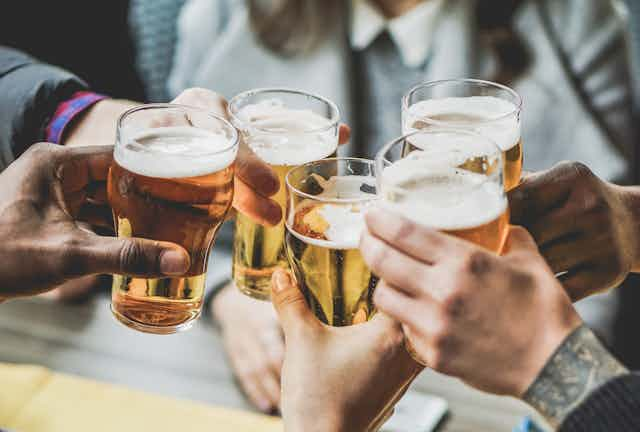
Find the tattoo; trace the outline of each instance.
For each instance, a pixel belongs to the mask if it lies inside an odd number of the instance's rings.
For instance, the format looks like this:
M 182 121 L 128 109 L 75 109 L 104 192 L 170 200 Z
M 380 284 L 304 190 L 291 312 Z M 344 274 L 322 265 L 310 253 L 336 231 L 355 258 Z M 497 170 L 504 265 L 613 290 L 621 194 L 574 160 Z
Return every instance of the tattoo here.
M 572 410 L 585 400 L 593 391 L 606 382 L 618 376 L 629 372 L 608 351 L 596 337 L 590 329 L 583 325 L 569 335 L 548 361 L 536 379 L 524 395 L 523 399 L 541 413 L 553 427 L 558 427 Z

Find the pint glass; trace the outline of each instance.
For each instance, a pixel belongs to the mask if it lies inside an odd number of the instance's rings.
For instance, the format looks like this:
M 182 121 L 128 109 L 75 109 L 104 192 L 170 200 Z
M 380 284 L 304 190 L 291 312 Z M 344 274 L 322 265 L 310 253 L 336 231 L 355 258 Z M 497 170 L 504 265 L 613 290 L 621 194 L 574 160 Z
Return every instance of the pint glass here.
M 486 136 L 495 142 L 503 152 L 504 164 L 504 184 L 507 191 L 518 185 L 522 174 L 523 154 L 523 145 L 520 120 L 522 103 L 521 97 L 513 90 L 503 85 L 486 81 L 467 79 L 454 79 L 424 83 L 413 88 L 403 97 L 402 108 L 402 122 L 404 135 L 420 129 L 451 127 L 458 129 L 469 129 Z
M 346 326 L 367 321 L 374 313 L 372 298 L 377 279 L 371 272 L 365 263 L 358 247 L 360 236 L 364 228 L 364 213 L 377 198 L 373 161 L 354 158 L 333 158 L 306 164 L 291 170 L 286 178 L 287 188 L 286 242 L 289 261 L 294 276 L 310 307 L 318 318 L 326 324 L 334 326 Z
M 422 225 L 440 230 L 474 243 L 496 253 L 500 253 L 508 233 L 509 215 L 508 204 L 503 185 L 503 151 L 485 136 L 466 130 L 444 129 L 429 129 L 411 133 L 388 144 L 376 156 L 377 182 L 381 198 L 381 205 Z
M 240 131 L 242 140 L 255 154 L 272 167 L 280 182 L 280 189 L 273 198 L 281 207 L 284 216 L 286 190 L 284 178 L 290 169 L 305 163 L 335 156 L 338 143 L 339 112 L 335 104 L 321 97 L 298 91 L 282 89 L 259 89 L 243 93 L 232 99 L 229 104 L 229 112 L 232 122 Z M 288 268 L 284 242 L 285 226 L 283 221 L 273 227 L 262 226 L 241 213 L 236 216 L 233 250 L 233 280 L 240 291 L 256 299 L 265 300 L 270 299 L 271 276 L 276 268 Z
M 154 104 L 133 108 L 122 115 L 118 122 L 114 160 L 108 175 L 108 198 L 113 211 L 115 226 L 119 237 L 137 237 L 179 244 L 190 253 L 191 266 L 183 277 L 151 279 L 115 275 L 113 280 L 112 293 L 112 312 L 118 320 L 131 328 L 148 333 L 168 334 L 189 328 L 201 312 L 208 255 L 217 232 L 231 206 L 233 197 L 234 163 L 238 149 L 238 134 L 231 124 L 223 119 L 196 108 L 167 104 Z

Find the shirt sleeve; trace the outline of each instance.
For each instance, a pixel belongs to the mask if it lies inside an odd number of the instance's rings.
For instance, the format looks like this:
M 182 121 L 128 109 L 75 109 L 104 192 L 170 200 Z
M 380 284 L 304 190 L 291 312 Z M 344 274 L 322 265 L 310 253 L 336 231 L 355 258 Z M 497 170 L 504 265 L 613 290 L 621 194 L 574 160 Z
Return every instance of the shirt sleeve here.
M 598 389 L 581 404 L 573 410 L 560 427 L 558 432 L 596 432 L 605 431 L 628 432 L 640 431 L 640 374 L 629 374 L 617 378 L 605 384 Z
M 72 74 L 62 69 L 39 62 L 35 59 L 19 51 L 0 45 L 0 170 L 4 169 L 33 143 L 44 140 L 46 136 L 46 128 L 59 105 L 78 92 L 87 90 L 87 84 Z
M 99 101 L 107 98 L 107 96 L 85 91 L 81 91 L 72 95 L 70 99 L 61 103 L 56 110 L 46 129 L 46 141 L 57 144 L 61 144 L 67 127 L 81 114 L 93 105 Z

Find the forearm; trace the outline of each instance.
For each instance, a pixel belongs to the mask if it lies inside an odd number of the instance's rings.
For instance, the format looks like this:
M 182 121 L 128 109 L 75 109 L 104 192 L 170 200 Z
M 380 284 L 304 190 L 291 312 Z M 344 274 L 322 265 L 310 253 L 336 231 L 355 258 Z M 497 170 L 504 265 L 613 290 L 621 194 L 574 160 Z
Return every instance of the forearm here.
M 138 104 L 131 101 L 121 100 L 105 99 L 93 105 L 78 117 L 68 128 L 61 143 L 68 146 L 108 145 L 114 145 L 115 141 L 116 128 L 117 120 L 122 113 Z
M 590 330 L 583 325 L 570 334 L 552 356 L 522 398 L 537 410 L 555 427 L 559 426 L 572 411 L 578 407 L 597 389 L 604 384 L 628 372 L 607 350 Z

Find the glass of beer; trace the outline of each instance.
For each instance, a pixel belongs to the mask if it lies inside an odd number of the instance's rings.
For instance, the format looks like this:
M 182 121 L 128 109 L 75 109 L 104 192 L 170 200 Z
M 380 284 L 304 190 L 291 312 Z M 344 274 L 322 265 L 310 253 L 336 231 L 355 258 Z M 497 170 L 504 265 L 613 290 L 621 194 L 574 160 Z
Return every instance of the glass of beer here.
M 118 237 L 137 237 L 180 244 L 190 255 L 190 268 L 183 277 L 149 279 L 116 275 L 113 279 L 112 294 L 112 312 L 119 321 L 131 328 L 148 333 L 169 334 L 189 328 L 201 312 L 208 255 L 218 230 L 225 219 L 233 200 L 234 162 L 238 151 L 239 139 L 236 129 L 226 120 L 199 109 L 185 106 L 168 104 L 152 104 L 133 108 L 122 115 L 118 122 L 114 160 L 108 175 L 108 198 L 113 211 Z
M 454 79 L 424 83 L 413 88 L 404 97 L 402 103 L 402 119 L 403 135 L 421 129 L 450 127 L 473 130 L 492 139 L 501 149 L 504 155 L 504 184 L 507 191 L 518 185 L 522 176 L 523 154 L 523 144 L 521 134 L 521 118 L 522 100 L 519 94 L 508 87 L 492 82 L 469 79 Z
M 302 165 L 290 171 L 286 178 L 287 190 L 286 238 L 287 252 L 293 274 L 310 307 L 321 321 L 331 326 L 346 326 L 367 321 L 374 314 L 373 295 L 377 280 L 363 260 L 359 247 L 359 239 L 365 225 L 364 213 L 377 199 L 374 161 L 354 158 L 332 158 Z
M 381 205 L 424 226 L 434 228 L 474 243 L 495 253 L 500 253 L 508 233 L 509 217 L 508 202 L 503 184 L 503 151 L 486 136 L 467 130 L 429 128 L 409 134 L 386 145 L 376 156 L 377 183 L 381 198 Z
M 313 161 L 335 156 L 338 144 L 340 114 L 335 104 L 321 97 L 296 90 L 278 89 L 257 89 L 240 94 L 231 100 L 228 108 L 232 123 L 239 129 L 243 141 L 254 153 L 273 168 L 280 182 L 280 189 L 273 199 L 281 206 L 284 216 L 286 195 L 285 176 L 291 168 Z M 240 291 L 253 298 L 267 301 L 270 297 L 271 277 L 276 268 L 289 268 L 284 244 L 285 228 L 284 221 L 273 227 L 262 226 L 241 213 L 236 216 L 233 250 L 233 280 Z

